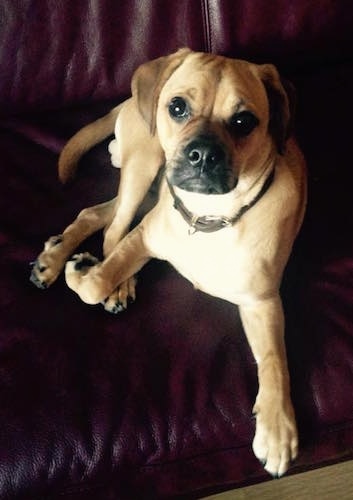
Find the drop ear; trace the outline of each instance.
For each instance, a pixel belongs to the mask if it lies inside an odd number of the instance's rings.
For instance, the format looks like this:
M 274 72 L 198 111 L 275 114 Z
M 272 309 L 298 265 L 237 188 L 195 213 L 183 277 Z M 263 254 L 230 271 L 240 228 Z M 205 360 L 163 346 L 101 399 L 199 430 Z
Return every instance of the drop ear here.
M 269 103 L 269 132 L 275 142 L 277 149 L 280 154 L 284 153 L 286 141 L 292 132 L 295 109 L 295 90 L 293 85 L 288 81 L 281 78 L 275 66 L 268 64 L 259 66 L 260 77 L 265 87 Z
M 141 65 L 134 73 L 131 86 L 132 90 L 132 95 L 136 100 L 140 113 L 150 128 L 151 135 L 154 135 L 156 130 L 156 114 L 160 92 L 167 81 L 177 68 L 180 66 L 191 50 L 187 48 L 183 48 L 168 56 L 161 57 Z

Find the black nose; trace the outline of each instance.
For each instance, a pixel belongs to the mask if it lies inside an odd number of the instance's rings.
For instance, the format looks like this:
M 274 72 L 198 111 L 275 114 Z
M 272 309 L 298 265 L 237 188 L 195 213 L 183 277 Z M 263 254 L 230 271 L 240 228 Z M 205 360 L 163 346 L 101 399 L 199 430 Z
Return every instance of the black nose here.
M 219 167 L 223 167 L 226 162 L 226 155 L 223 146 L 217 142 L 213 137 L 201 136 L 190 143 L 185 147 L 184 152 L 185 160 L 193 167 L 200 170 L 201 172 L 206 171 L 211 171 Z

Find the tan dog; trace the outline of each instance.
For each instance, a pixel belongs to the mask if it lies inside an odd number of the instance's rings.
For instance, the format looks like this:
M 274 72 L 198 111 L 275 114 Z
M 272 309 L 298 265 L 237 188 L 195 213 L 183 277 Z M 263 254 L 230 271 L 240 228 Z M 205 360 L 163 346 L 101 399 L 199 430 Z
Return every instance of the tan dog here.
M 101 205 L 83 210 L 75 221 L 60 235 L 49 239 L 34 266 L 31 279 L 39 287 L 46 288 L 54 281 L 66 263 L 66 282 L 85 302 L 93 305 L 105 301 L 105 308 L 114 312 L 126 307 L 127 299 L 135 294 L 134 274 L 152 257 L 167 260 L 199 289 L 238 305 L 244 328 L 258 366 L 259 390 L 254 408 L 257 424 L 253 447 L 254 453 L 265 465 L 266 470 L 276 477 L 282 475 L 297 454 L 297 431 L 290 395 L 290 388 L 284 341 L 284 319 L 279 290 L 281 277 L 303 217 L 306 195 L 305 168 L 303 158 L 293 139 L 287 137 L 290 118 L 289 100 L 276 70 L 272 65 L 259 65 L 183 49 L 174 54 L 145 64 L 135 72 L 132 83 L 132 96 L 106 116 L 78 132 L 65 147 L 59 161 L 59 175 L 64 182 L 71 176 L 78 160 L 85 151 L 115 131 L 116 139 L 109 145 L 113 164 L 121 166 L 121 179 L 117 198 Z M 100 262 L 89 254 L 76 255 L 65 263 L 79 243 L 96 230 L 106 227 L 104 242 L 104 261 Z M 163 166 L 158 203 L 132 231 L 128 233 L 131 220 L 161 168 Z

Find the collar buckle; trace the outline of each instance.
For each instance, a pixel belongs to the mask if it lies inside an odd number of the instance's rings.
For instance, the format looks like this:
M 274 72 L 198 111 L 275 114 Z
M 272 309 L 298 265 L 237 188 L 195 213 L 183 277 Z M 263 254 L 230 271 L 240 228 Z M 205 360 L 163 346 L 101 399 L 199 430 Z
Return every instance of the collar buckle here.
M 188 231 L 188 235 L 190 236 L 196 233 L 197 231 L 197 226 L 196 228 L 198 221 L 199 217 L 197 215 L 193 214 L 191 218 Z

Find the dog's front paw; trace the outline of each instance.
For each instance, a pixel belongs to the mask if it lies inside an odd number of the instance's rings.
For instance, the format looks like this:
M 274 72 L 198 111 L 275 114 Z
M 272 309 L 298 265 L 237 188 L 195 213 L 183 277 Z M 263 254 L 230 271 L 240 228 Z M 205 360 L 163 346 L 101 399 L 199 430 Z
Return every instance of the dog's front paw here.
M 105 310 L 111 313 L 116 314 L 125 311 L 130 303 L 135 301 L 136 297 L 135 291 L 137 279 L 133 276 L 127 280 L 120 285 L 103 303 Z
M 36 286 L 41 289 L 46 289 L 54 282 L 63 268 L 64 262 L 60 257 L 60 247 L 63 240 L 62 235 L 50 237 L 46 242 L 43 251 L 32 264 L 32 269 L 30 277 L 30 281 Z
M 87 252 L 79 254 L 75 254 L 66 264 L 65 269 L 65 276 L 67 285 L 75 292 L 78 294 L 82 301 L 88 304 L 97 304 L 103 301 L 108 295 L 110 293 L 105 291 L 104 280 L 101 279 L 98 274 L 100 263 L 98 259 Z
M 82 274 L 86 274 L 91 267 L 97 264 L 99 260 L 88 252 L 83 252 L 85 253 L 77 254 L 73 255 L 66 265 L 66 274 L 74 272 L 74 273 L 78 272 Z
M 263 463 L 264 467 L 273 477 L 278 478 L 282 476 L 288 469 L 292 461 L 297 457 L 298 449 L 298 440 L 297 429 L 293 409 L 290 401 L 286 406 L 286 411 L 277 404 L 255 405 L 254 412 L 256 415 L 256 431 L 253 443 L 253 450 L 256 457 Z

